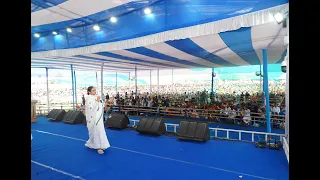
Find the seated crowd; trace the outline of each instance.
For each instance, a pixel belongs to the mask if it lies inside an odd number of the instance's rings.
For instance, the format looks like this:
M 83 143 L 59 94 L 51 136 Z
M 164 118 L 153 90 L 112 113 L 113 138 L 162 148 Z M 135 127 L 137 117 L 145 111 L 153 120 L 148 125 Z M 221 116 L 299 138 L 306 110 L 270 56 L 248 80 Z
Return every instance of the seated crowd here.
M 161 116 L 183 116 L 189 118 L 199 118 L 226 123 L 241 124 L 251 126 L 258 126 L 265 125 L 265 113 L 264 99 L 261 93 L 261 86 L 260 81 L 254 80 L 245 80 L 229 81 L 217 80 L 214 84 L 215 94 L 211 95 L 207 90 L 211 89 L 211 81 L 205 80 L 200 81 L 194 81 L 186 83 L 183 82 L 163 85 L 147 85 L 137 84 L 137 93 L 133 83 L 119 85 L 118 87 L 107 85 L 103 86 L 103 92 L 107 92 L 103 98 L 106 99 L 106 107 L 117 106 L 123 107 L 128 106 L 132 106 L 131 111 L 119 108 L 125 113 L 137 115 L 137 107 L 147 109 L 159 110 Z M 284 80 L 269 81 L 270 103 L 270 116 L 273 123 L 273 126 L 283 128 L 284 124 L 285 107 L 284 102 Z M 72 107 L 72 91 L 71 87 L 52 84 L 50 84 L 49 94 L 50 108 L 65 108 Z M 45 86 L 32 86 L 32 97 L 38 100 L 38 108 L 40 113 L 47 109 L 47 94 Z M 77 86 L 76 91 L 77 95 L 76 104 L 81 104 L 83 94 L 85 94 L 87 87 L 81 86 Z M 101 89 L 98 86 L 98 91 Z
M 161 116 L 187 116 L 187 118 L 200 118 L 209 120 L 213 120 L 224 123 L 228 123 L 252 126 L 258 126 L 265 125 L 266 120 L 265 119 L 266 110 L 263 101 L 263 96 L 257 93 L 251 95 L 247 92 L 239 95 L 231 94 L 209 94 L 205 91 L 193 93 L 173 94 L 160 95 L 147 93 L 135 95 L 135 94 L 132 90 L 130 94 L 126 93 L 121 95 L 118 92 L 115 97 L 110 98 L 108 94 L 102 98 L 106 101 L 106 108 L 119 107 L 126 113 L 129 115 L 136 115 L 140 108 L 153 109 L 155 113 L 157 108 Z M 284 128 L 284 117 L 285 113 L 284 98 L 284 94 L 278 94 L 270 93 L 270 115 L 273 127 L 280 128 Z M 126 107 L 131 107 L 130 110 L 124 110 Z M 147 113 L 141 113 L 137 115 L 144 115 Z

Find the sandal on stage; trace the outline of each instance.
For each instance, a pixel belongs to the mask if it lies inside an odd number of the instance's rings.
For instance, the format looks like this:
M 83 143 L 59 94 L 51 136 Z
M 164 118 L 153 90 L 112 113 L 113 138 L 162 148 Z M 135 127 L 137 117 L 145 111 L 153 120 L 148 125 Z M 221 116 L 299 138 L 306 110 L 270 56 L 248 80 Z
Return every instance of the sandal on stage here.
M 97 152 L 100 154 L 103 154 L 105 152 L 101 149 L 100 148 Z

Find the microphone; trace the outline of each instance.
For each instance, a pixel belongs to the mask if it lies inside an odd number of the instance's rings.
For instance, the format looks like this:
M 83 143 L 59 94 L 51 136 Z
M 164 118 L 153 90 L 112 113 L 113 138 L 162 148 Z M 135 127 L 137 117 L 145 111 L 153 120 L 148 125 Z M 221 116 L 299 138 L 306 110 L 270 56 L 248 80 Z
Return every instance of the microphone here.
M 103 103 L 101 96 L 99 102 Z M 95 95 L 96 99 L 99 95 Z

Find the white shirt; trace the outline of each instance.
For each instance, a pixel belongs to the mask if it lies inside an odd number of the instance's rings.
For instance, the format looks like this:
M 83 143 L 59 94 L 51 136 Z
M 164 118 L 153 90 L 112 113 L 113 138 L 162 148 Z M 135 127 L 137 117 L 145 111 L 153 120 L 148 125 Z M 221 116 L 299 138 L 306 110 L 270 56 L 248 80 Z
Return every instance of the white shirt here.
M 278 113 L 279 115 L 280 111 L 280 108 L 278 107 L 273 107 L 272 110 L 273 113 Z
M 250 117 L 250 109 L 246 109 L 244 115 L 244 116 L 249 117 Z
M 225 111 L 225 115 L 226 114 L 232 113 L 231 112 L 230 113 L 231 109 L 230 107 L 226 107 L 224 111 Z
M 233 108 L 230 113 L 229 118 L 235 118 L 237 114 L 235 110 Z

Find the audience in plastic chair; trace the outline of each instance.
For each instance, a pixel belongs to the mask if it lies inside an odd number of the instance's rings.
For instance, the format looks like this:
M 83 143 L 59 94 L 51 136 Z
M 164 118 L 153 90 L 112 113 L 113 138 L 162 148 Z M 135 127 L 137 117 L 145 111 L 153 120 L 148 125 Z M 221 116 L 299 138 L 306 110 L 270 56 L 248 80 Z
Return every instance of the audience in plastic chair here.
M 243 117 L 243 121 L 246 125 L 250 125 L 250 123 L 252 119 L 251 120 L 250 109 L 247 107 L 245 107 L 244 116 Z

